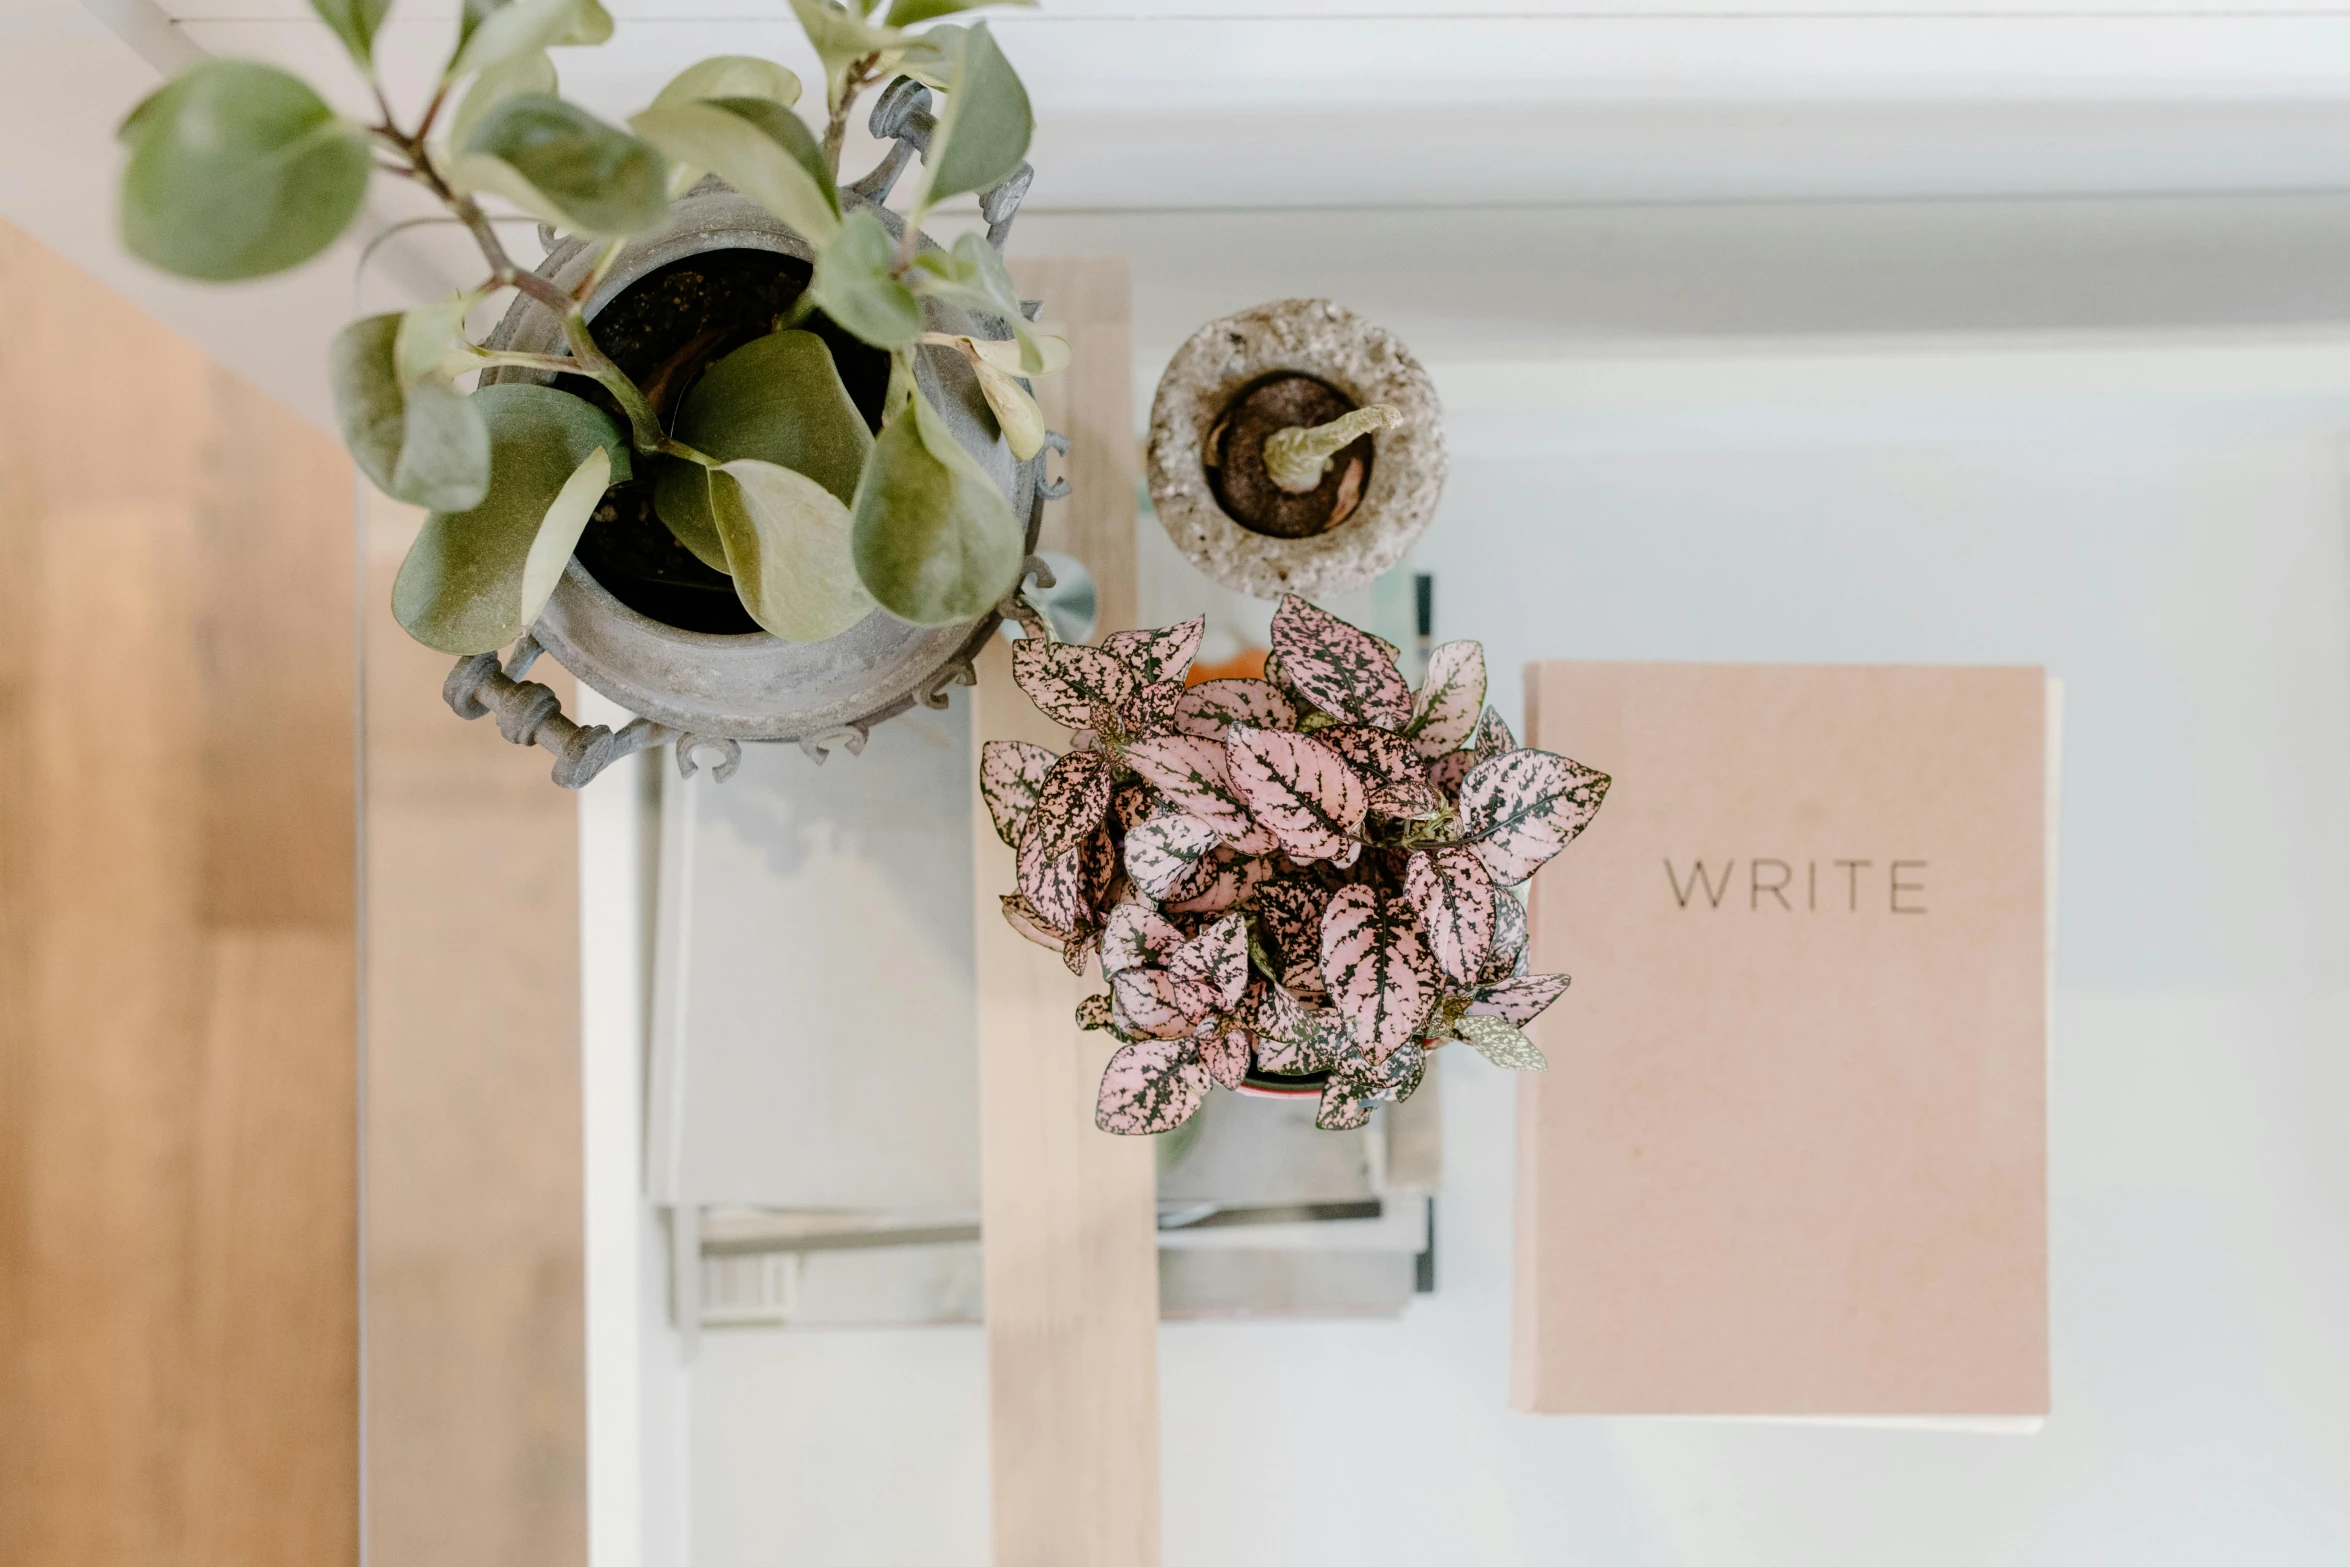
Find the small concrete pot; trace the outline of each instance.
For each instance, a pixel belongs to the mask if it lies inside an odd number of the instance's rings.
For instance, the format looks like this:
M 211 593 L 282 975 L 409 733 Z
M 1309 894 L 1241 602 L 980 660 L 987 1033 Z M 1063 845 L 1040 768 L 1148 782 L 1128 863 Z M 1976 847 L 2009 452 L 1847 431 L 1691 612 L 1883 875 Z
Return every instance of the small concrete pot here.
M 1393 335 L 1328 299 L 1274 301 L 1209 323 L 1196 331 L 1171 360 L 1154 396 L 1148 452 L 1149 483 L 1158 518 L 1179 550 L 1202 571 L 1227 587 L 1267 600 L 1288 592 L 1325 597 L 1356 587 L 1395 566 L 1432 519 L 1447 470 L 1440 404 L 1426 372 Z M 1401 415 L 1394 427 L 1362 438 L 1335 459 L 1317 495 L 1281 498 L 1241 471 L 1265 430 L 1294 408 L 1293 422 L 1325 422 L 1339 411 L 1388 404 Z

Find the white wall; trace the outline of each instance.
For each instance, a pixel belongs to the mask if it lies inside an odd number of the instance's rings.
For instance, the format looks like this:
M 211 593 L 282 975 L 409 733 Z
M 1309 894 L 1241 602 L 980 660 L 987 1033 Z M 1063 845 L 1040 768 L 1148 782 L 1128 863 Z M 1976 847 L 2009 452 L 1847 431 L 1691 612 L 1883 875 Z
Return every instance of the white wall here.
M 2350 1549 L 2350 1005 L 2350 828 L 2350 585 L 2343 462 L 2332 397 L 2189 396 L 2127 356 L 1986 360 L 1968 393 L 1933 354 L 1891 353 L 1856 367 L 1870 407 L 1919 410 L 1914 420 L 1799 419 L 1718 362 L 1690 359 L 1671 399 L 1622 398 L 1605 443 L 1468 440 L 1417 564 L 1438 574 L 1440 636 L 1481 636 L 1513 705 L 1519 667 L 1534 657 L 2044 662 L 2067 683 L 2052 1161 L 2055 1415 L 2035 1438 L 1645 1420 L 1539 1419 L 1505 1412 L 1513 1089 L 1475 1060 L 1446 1060 L 1447 1190 L 1438 1210 L 1438 1293 L 1395 1324 L 1170 1324 L 1161 1343 L 1167 1558 L 1172 1567 L 1409 1563 L 2341 1563 Z M 691 1389 L 698 1564 L 985 1561 L 984 1365 L 976 1331 L 706 1337 Z M 1438 366 L 1450 399 L 1473 407 L 1499 374 Z M 2207 379 L 2242 394 L 2260 375 L 2222 354 Z M 1606 403 L 1561 362 L 1562 402 Z

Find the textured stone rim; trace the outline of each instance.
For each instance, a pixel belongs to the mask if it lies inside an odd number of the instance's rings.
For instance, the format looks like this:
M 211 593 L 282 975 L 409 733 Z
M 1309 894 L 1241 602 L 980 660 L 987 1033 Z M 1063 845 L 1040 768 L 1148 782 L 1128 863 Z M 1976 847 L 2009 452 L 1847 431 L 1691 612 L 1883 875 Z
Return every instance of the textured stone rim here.
M 1156 514 L 1175 546 L 1199 569 L 1227 587 L 1267 600 L 1288 592 L 1325 597 L 1357 586 L 1394 567 L 1431 521 L 1447 471 L 1440 402 L 1425 370 L 1392 334 L 1329 299 L 1293 299 L 1272 302 L 1207 323 L 1185 342 L 1160 380 L 1153 402 L 1148 454 L 1149 481 Z M 1355 513 L 1336 528 L 1310 538 L 1284 539 L 1258 534 L 1236 522 L 1218 504 L 1201 459 L 1204 442 L 1236 394 L 1254 381 L 1281 372 L 1310 374 L 1338 388 L 1359 405 L 1386 402 L 1402 411 L 1402 427 L 1374 435 L 1376 458 L 1367 490 Z

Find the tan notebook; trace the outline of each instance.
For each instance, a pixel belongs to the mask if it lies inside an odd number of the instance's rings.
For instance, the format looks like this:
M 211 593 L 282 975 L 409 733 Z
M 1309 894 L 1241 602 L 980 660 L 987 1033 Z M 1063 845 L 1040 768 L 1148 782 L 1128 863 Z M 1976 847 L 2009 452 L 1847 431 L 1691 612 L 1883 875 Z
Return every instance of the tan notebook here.
M 2026 1422 L 2048 1410 L 2045 1119 L 2053 689 L 2040 669 L 1555 663 L 1528 669 L 1529 742 L 1612 774 L 1613 786 L 1593 825 L 1533 882 L 1533 966 L 1575 981 L 1531 1031 L 1551 1065 L 1521 1081 L 1514 1406 L 1539 1412 Z

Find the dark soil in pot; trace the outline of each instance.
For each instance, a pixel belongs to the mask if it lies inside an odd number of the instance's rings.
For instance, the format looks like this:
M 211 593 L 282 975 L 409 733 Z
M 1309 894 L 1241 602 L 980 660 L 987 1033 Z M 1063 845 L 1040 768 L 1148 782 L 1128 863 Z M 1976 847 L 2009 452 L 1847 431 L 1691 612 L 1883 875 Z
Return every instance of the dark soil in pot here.
M 810 266 L 795 258 L 753 248 L 710 251 L 668 264 L 630 285 L 595 316 L 590 328 L 598 344 L 644 391 L 665 428 L 703 371 L 723 355 L 779 328 L 808 284 Z M 639 457 L 636 477 L 607 491 L 575 549 L 575 558 L 608 592 L 639 613 L 680 629 L 715 634 L 755 634 L 760 629 L 743 608 L 728 576 L 707 566 L 676 540 L 654 509 L 653 461 Z M 888 375 L 888 356 L 851 336 L 819 312 L 797 324 L 827 341 L 847 393 L 876 431 Z M 583 377 L 561 377 L 560 385 L 606 410 L 625 431 L 628 421 L 603 387 Z
M 1294 494 L 1278 487 L 1265 469 L 1262 451 L 1265 440 L 1283 428 L 1320 426 L 1359 406 L 1343 392 L 1314 376 L 1284 372 L 1261 378 L 1235 396 L 1204 443 L 1203 458 L 1216 501 L 1234 521 L 1256 533 L 1278 538 L 1305 538 L 1322 534 L 1342 524 L 1357 508 L 1369 480 L 1374 454 L 1371 436 L 1361 437 L 1332 457 L 1319 485 L 1312 491 Z

